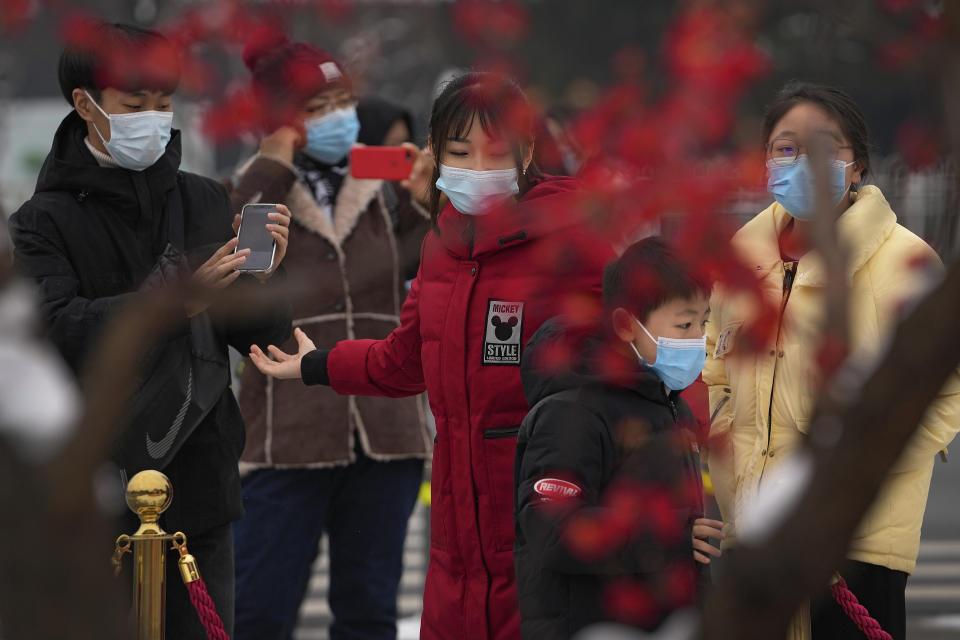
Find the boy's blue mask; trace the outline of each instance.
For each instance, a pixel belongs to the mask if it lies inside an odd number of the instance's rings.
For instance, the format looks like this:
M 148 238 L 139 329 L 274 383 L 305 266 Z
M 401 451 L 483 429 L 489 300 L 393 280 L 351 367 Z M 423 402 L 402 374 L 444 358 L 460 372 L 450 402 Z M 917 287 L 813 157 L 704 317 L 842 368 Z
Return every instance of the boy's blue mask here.
M 678 391 L 685 389 L 695 381 L 702 371 L 706 361 L 706 335 L 700 338 L 684 339 L 660 337 L 656 340 L 638 319 L 634 319 L 649 339 L 657 345 L 656 361 L 652 364 L 646 362 L 633 342 L 628 343 L 637 356 L 641 364 L 649 367 L 661 380 L 668 389 Z

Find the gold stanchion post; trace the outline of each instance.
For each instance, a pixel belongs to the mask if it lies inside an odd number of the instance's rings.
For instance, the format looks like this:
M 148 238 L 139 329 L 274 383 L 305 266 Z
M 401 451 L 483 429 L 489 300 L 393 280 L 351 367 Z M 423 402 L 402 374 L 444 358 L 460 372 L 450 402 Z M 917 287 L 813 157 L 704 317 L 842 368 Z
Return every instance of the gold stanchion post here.
M 146 470 L 138 473 L 129 480 L 126 490 L 126 500 L 129 508 L 137 514 L 140 520 L 140 527 L 132 536 L 122 535 L 117 539 L 114 565 L 118 572 L 122 555 L 132 549 L 134 566 L 133 589 L 134 611 L 138 640 L 165 640 L 165 570 L 167 543 L 173 538 L 159 526 L 158 518 L 172 503 L 172 486 L 169 480 L 163 473 L 153 470 Z

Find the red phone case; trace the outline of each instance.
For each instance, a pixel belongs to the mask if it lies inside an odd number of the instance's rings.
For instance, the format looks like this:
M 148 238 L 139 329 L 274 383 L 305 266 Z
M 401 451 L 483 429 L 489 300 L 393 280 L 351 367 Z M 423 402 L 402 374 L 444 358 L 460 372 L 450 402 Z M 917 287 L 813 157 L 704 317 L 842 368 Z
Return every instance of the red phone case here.
M 356 178 L 365 179 L 380 179 L 394 181 L 407 179 L 410 175 L 414 162 L 414 154 L 408 149 L 401 147 L 364 146 L 351 149 L 350 165 L 351 175 Z

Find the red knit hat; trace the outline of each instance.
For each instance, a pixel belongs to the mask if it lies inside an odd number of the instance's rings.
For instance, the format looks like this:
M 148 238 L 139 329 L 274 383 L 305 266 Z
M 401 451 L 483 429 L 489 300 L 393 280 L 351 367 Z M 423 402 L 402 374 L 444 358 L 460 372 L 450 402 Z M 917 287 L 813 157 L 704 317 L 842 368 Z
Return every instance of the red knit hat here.
M 290 41 L 285 35 L 273 29 L 263 28 L 256 32 L 246 44 L 242 56 L 245 64 L 251 72 L 254 90 L 268 100 L 304 102 L 327 88 L 336 87 L 351 88 L 351 82 L 341 64 L 326 51 L 311 44 Z

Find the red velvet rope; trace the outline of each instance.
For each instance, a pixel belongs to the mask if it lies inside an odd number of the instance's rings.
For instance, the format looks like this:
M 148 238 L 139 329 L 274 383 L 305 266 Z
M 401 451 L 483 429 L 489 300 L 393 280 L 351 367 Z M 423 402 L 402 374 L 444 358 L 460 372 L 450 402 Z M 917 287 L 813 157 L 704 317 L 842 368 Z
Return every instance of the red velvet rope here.
M 221 619 L 217 613 L 214 604 L 202 579 L 197 580 L 186 584 L 190 599 L 205 629 L 209 640 L 229 640 Z
M 849 589 L 844 579 L 840 577 L 838 581 L 830 587 L 833 598 L 843 609 L 847 615 L 865 635 L 870 640 L 892 640 L 892 636 L 883 630 L 877 621 L 871 617 L 867 609 L 861 605 L 855 596 Z

